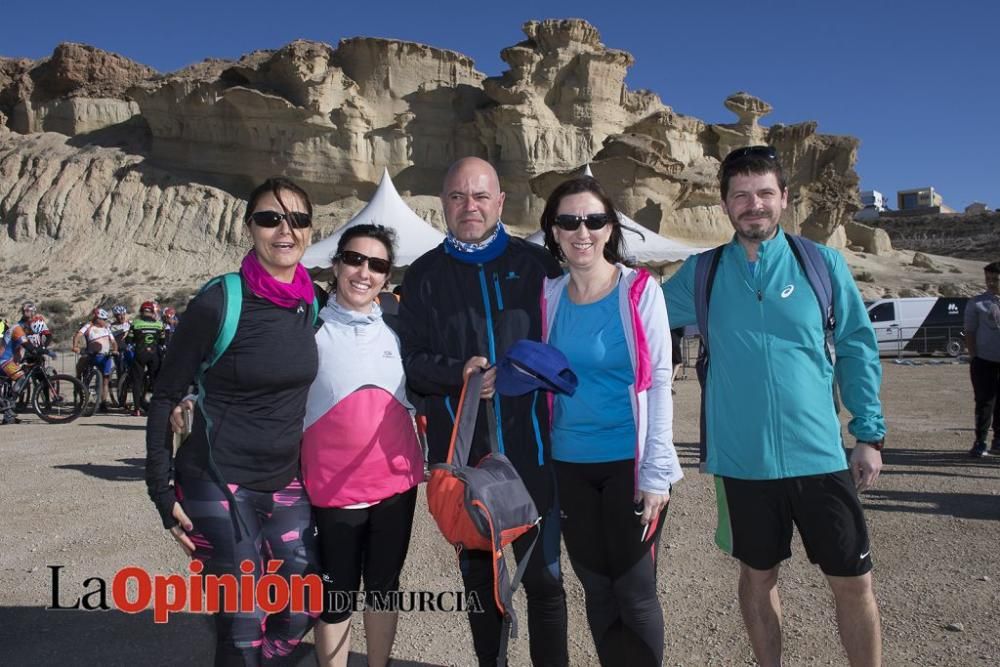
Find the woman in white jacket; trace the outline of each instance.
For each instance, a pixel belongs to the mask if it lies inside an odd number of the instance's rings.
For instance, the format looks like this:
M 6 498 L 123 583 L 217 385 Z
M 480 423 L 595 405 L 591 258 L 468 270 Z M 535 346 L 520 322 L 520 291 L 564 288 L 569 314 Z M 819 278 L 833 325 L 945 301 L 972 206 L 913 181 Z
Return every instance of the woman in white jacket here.
M 544 339 L 565 353 L 580 382 L 574 396 L 555 395 L 552 413 L 552 457 L 556 462 L 563 535 L 571 563 L 585 590 L 588 621 L 601 664 L 662 665 L 664 640 L 663 617 L 656 591 L 656 552 L 672 484 L 683 477 L 672 440 L 671 351 L 667 312 L 660 287 L 646 271 L 625 267 L 622 230 L 613 204 L 593 177 L 580 177 L 561 184 L 549 197 L 541 219 L 547 249 L 570 268 L 566 276 L 546 282 L 543 292 Z
M 341 237 L 333 261 L 336 288 L 319 315 L 323 323 L 316 336 L 320 370 L 308 393 L 301 457 L 304 484 L 316 515 L 326 607 L 315 630 L 317 653 L 321 666 L 346 665 L 350 644 L 350 619 L 354 597 L 363 578 L 366 595 L 364 617 L 368 665 L 387 665 L 394 640 L 398 610 L 377 608 L 380 600 L 393 601 L 409 544 L 418 483 L 423 480 L 423 461 L 405 392 L 405 382 L 397 335 L 385 324 L 376 297 L 386 286 L 393 260 L 393 234 L 388 228 L 376 225 L 359 225 L 347 229 Z

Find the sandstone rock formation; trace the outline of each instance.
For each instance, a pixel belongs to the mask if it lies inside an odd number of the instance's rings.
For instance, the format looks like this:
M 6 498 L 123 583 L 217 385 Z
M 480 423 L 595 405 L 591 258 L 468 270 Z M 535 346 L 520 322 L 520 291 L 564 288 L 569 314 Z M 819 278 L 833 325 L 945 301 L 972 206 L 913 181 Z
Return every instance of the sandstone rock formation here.
M 185 173 L 238 193 L 274 173 L 282 173 L 302 183 L 317 201 L 327 203 L 348 196 L 366 197 L 372 193 L 385 166 L 394 174 L 398 187 L 424 193 L 438 192 L 442 174 L 455 154 L 473 151 L 473 136 L 459 127 L 471 124 L 474 107 L 484 100 L 479 86 L 482 79 L 469 58 L 453 52 L 396 40 L 362 39 L 344 40 L 336 50 L 322 43 L 296 41 L 274 52 L 255 52 L 234 63 L 218 63 L 139 84 L 131 92 L 149 126 L 152 139 L 149 161 L 171 170 Z
M 889 235 L 884 230 L 872 227 L 853 221 L 848 221 L 844 226 L 846 236 L 850 244 L 858 247 L 858 251 L 878 255 L 887 255 L 891 253 L 893 248 Z
M 873 253 L 890 252 L 885 237 L 859 229 L 852 237 L 843 227 L 857 208 L 856 139 L 818 134 L 815 122 L 767 127 L 761 124 L 771 105 L 742 91 L 723 102 L 737 117 L 732 124 L 713 124 L 675 112 L 650 91 L 630 91 L 624 83 L 633 56 L 602 44 L 596 28 L 582 19 L 531 21 L 523 26 L 526 39 L 500 53 L 509 70 L 488 78 L 463 54 L 409 42 L 371 38 L 346 39 L 337 46 L 298 40 L 276 50 L 251 52 L 237 61 L 207 60 L 166 75 L 95 47 L 65 43 L 40 62 L 0 58 L 0 216 L 6 233 L 0 236 L 0 253 L 31 263 L 44 262 L 71 271 L 93 271 L 96 265 L 146 271 L 177 281 L 230 268 L 243 250 L 240 198 L 253 183 L 278 172 L 301 182 L 317 201 L 317 233 L 326 235 L 363 205 L 386 167 L 403 197 L 440 227 L 436 198 L 445 168 L 457 157 L 476 154 L 497 164 L 507 194 L 504 219 L 519 235 L 534 231 L 547 194 L 561 178 L 588 163 L 625 213 L 654 231 L 704 246 L 728 238 L 732 228 L 720 209 L 716 175 L 720 160 L 732 147 L 765 142 L 778 147 L 788 172 L 791 204 L 782 225 L 838 247 L 850 241 Z
M 138 105 L 125 94 L 130 85 L 157 75 L 155 70 L 116 54 L 109 53 L 88 45 L 65 43 L 57 46 L 51 57 L 37 62 L 21 59 L 0 59 L 0 111 L 8 117 L 11 130 L 22 133 L 50 131 L 70 135 L 80 135 L 128 121 L 139 112 Z

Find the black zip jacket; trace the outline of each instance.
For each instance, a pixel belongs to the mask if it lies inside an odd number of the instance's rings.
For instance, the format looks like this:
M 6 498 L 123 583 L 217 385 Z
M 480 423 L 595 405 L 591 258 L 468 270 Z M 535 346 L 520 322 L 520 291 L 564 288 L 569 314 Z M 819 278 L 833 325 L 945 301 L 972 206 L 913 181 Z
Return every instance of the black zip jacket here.
M 430 464 L 442 462 L 446 459 L 454 417 L 463 383 L 462 370 L 469 358 L 482 355 L 495 364 L 513 343 L 521 339 L 541 340 L 542 318 L 540 303 L 543 278 L 562 275 L 560 267 L 546 249 L 512 237 L 501 257 L 484 264 L 467 264 L 449 256 L 441 245 L 419 258 L 405 273 L 398 323 L 404 367 L 410 390 L 418 395 L 422 411 L 426 416 Z M 550 467 L 549 414 L 546 397 L 538 391 L 523 396 L 495 398 L 498 407 L 499 443 L 521 476 L 543 515 L 552 502 L 553 487 Z M 469 462 L 472 466 L 490 451 L 486 417 L 481 409 Z
M 214 479 L 209 471 L 206 416 L 210 419 L 211 453 L 224 482 L 270 493 L 283 488 L 298 475 L 300 448 L 308 390 L 317 373 L 318 359 L 314 334 L 312 305 L 304 302 L 298 307 L 283 308 L 252 294 L 243 283 L 242 309 L 236 333 L 229 347 L 204 376 L 203 407 L 195 408 L 191 434 L 184 442 L 173 461 L 169 413 L 188 392 L 200 364 L 208 357 L 221 325 L 223 292 L 221 284 L 209 288 L 191 301 L 176 331 L 155 384 L 148 416 L 146 474 L 148 492 L 157 507 L 166 528 L 177 524 L 171 514 L 175 498 L 171 484 L 174 466 L 178 478 Z

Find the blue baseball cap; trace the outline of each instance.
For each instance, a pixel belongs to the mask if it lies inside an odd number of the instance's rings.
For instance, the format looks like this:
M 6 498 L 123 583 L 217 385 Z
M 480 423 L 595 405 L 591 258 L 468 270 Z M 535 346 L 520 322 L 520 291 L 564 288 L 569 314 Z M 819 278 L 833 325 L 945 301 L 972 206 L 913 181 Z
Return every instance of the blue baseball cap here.
M 531 340 L 523 339 L 514 343 L 508 350 L 506 356 L 497 363 L 496 391 L 502 395 L 511 396 L 522 395 L 538 389 L 569 395 L 574 395 L 578 382 L 577 378 L 564 354 L 551 345 Z

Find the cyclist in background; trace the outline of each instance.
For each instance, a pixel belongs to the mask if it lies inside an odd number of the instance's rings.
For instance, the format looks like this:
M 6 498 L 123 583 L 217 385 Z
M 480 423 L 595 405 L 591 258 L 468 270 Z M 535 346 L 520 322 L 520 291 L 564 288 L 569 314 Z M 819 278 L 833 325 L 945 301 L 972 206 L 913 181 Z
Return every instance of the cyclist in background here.
M 127 307 L 121 304 L 117 304 L 112 309 L 113 320 L 109 326 L 117 344 L 120 354 L 114 358 L 116 372 L 119 378 L 124 378 L 130 373 L 130 367 L 134 357 L 134 349 L 125 342 L 126 335 L 132 326 L 128 314 Z M 119 397 L 119 407 L 126 408 L 126 397 L 123 392 Z
M 29 342 L 35 347 L 47 347 L 51 341 L 52 334 L 44 317 L 37 313 L 36 305 L 31 301 L 27 301 L 22 304 L 22 317 L 16 324 L 12 333 L 15 346 L 15 351 L 21 345 L 20 338 L 22 337 L 17 335 L 17 326 L 21 329 L 20 333 L 24 336 L 29 337 Z M 35 328 L 40 329 L 40 333 L 33 333 L 32 329 L 32 325 L 39 322 L 42 323 Z
M 72 349 L 73 353 L 79 353 L 81 348 L 81 342 L 86 342 L 87 355 L 82 364 L 78 364 L 78 375 L 82 376 L 82 369 L 89 365 L 95 366 L 104 377 L 101 393 L 99 409 L 102 413 L 106 413 L 108 409 L 110 377 L 114 366 L 112 354 L 118 352 L 118 347 L 108 323 L 108 312 L 102 308 L 94 308 L 91 321 L 84 325 L 74 336 L 72 340 Z
M 14 346 L 12 340 L 12 328 L 4 319 L 0 318 L 0 382 L 5 377 L 9 377 L 12 383 L 19 370 L 19 366 L 13 359 Z M 3 403 L 1 416 L 3 425 L 20 423 L 13 410 L 13 399 L 8 403 Z
M 133 416 L 142 416 L 144 376 L 148 367 L 151 380 L 154 382 L 160 367 L 161 353 L 166 343 L 167 332 L 164 324 L 157 319 L 155 302 L 147 301 L 141 305 L 139 318 L 133 321 L 131 328 L 126 337 L 127 342 L 134 347 L 135 354 L 131 369 L 131 383 L 133 394 Z
M 31 357 L 37 357 L 48 344 L 51 339 L 52 335 L 45 321 L 41 316 L 33 315 L 27 324 L 22 324 L 20 320 L 13 328 L 10 335 L 10 344 L 12 348 L 13 360 L 18 362 L 31 361 Z
M 173 333 L 176 329 L 179 319 L 174 308 L 172 307 L 168 307 L 163 310 L 163 316 L 162 318 L 166 333 L 166 344 L 169 345 Z

